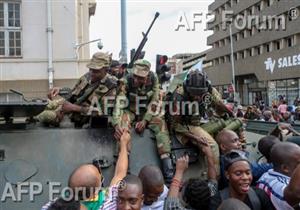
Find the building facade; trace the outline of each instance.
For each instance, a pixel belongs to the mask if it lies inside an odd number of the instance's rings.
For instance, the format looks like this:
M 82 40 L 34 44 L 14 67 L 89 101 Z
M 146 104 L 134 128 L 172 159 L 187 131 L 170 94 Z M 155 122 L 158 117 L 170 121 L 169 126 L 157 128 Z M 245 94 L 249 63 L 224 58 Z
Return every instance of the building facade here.
M 289 104 L 293 103 L 294 99 L 300 95 L 300 0 L 217 0 L 209 6 L 209 10 L 214 12 L 216 18 L 207 25 L 209 30 L 213 30 L 213 35 L 209 36 L 207 40 L 207 44 L 212 46 L 212 50 L 207 53 L 206 59 L 212 62 L 212 66 L 205 69 L 213 85 L 217 87 L 222 92 L 228 92 L 234 79 L 236 92 L 239 97 L 241 103 L 245 105 L 252 104 L 258 100 L 262 100 L 269 105 L 280 97 L 285 97 Z
M 0 92 L 5 92 L 10 89 L 14 89 L 22 92 L 28 97 L 44 97 L 50 86 L 70 86 L 87 70 L 85 66 L 90 57 L 88 44 L 81 47 L 76 47 L 78 43 L 83 43 L 89 41 L 89 17 L 94 14 L 96 6 L 96 2 L 91 0 L 66 0 L 56 1 L 46 0 L 42 1 L 22 0 L 0 0 Z

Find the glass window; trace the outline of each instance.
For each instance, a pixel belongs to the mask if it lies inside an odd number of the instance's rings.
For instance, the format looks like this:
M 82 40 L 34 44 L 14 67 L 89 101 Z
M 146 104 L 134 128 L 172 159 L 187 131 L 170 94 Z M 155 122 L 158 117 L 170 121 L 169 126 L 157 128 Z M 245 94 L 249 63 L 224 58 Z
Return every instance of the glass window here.
M 21 19 L 20 21 L 21 13 L 21 4 L 17 2 L 15 2 L 8 0 L 1 0 L 0 5 L 0 27 L 2 27 L 0 33 L 0 56 L 2 57 L 15 56 L 21 56 L 22 49 L 21 48 L 22 43 L 21 36 Z
M 299 96 L 298 79 L 289 79 L 291 80 L 287 80 L 287 95 L 288 105 L 293 104 L 294 100 Z

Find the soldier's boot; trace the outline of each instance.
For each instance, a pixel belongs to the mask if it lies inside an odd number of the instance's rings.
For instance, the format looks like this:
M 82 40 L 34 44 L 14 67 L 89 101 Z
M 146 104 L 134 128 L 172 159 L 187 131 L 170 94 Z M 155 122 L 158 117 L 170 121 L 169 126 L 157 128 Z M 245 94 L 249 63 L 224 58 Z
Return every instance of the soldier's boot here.
M 174 174 L 174 167 L 172 161 L 170 157 L 166 157 L 166 158 L 161 159 L 162 163 L 162 169 L 163 175 L 165 179 L 165 181 L 167 185 L 171 184 Z

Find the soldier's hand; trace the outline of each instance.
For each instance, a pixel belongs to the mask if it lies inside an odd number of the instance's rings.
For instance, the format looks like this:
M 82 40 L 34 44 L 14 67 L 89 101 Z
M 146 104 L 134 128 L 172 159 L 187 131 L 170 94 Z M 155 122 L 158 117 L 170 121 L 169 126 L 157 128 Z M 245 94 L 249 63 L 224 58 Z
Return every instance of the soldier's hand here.
M 67 101 L 65 101 L 62 106 L 62 111 L 65 113 L 76 112 L 76 111 L 80 112 L 81 108 L 80 106 L 76 105 L 73 104 Z
M 189 162 L 189 156 L 187 155 L 185 155 L 183 156 L 178 159 L 177 158 L 176 165 L 176 173 L 182 173 L 188 168 Z
M 140 133 L 144 133 L 143 132 L 146 127 L 147 122 L 144 120 L 137 122 L 135 127 L 135 131 L 140 134 Z
M 209 145 L 207 139 L 203 137 L 197 136 L 195 136 L 195 140 L 197 145 L 201 146 L 202 145 L 208 146 Z
M 115 131 L 114 136 L 116 140 L 120 140 L 122 135 L 123 135 L 124 129 L 123 129 L 118 125 L 115 126 Z
M 48 98 L 51 100 L 53 100 L 53 98 L 59 94 L 60 88 L 59 87 L 55 87 L 51 89 L 48 94 Z

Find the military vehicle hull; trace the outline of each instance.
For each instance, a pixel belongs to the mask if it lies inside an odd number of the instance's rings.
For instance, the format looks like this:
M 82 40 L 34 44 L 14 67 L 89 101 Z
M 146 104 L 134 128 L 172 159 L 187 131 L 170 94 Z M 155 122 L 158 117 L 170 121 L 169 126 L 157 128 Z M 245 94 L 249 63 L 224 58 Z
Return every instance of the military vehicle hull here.
M 59 190 L 63 190 L 67 183 L 68 178 L 73 169 L 84 163 L 90 163 L 95 159 L 102 159 L 106 164 L 102 170 L 105 178 L 104 182 L 104 186 L 108 186 L 110 180 L 113 175 L 117 152 L 117 147 L 112 135 L 112 129 L 86 129 L 64 128 L 45 128 L 38 125 L 29 126 L 25 129 L 10 130 L 0 131 L 0 150 L 4 151 L 4 156 L 0 163 L 0 193 L 1 197 L 0 210 L 13 210 L 20 209 L 25 210 L 40 209 L 49 199 L 49 193 L 56 197 L 61 195 Z M 150 131 L 146 130 L 142 136 L 136 134 L 132 131 L 132 146 L 131 153 L 129 157 L 130 161 L 129 171 L 133 174 L 137 174 L 141 167 L 147 164 L 161 165 L 157 153 L 155 141 Z M 201 177 L 205 178 L 205 162 L 201 154 L 198 160 L 192 164 L 186 174 L 186 179 L 192 177 Z M 257 159 L 259 155 L 256 148 L 256 143 L 262 135 L 247 132 L 247 137 L 249 145 L 248 149 L 253 160 Z M 36 185 L 35 190 L 38 191 L 38 185 L 42 186 L 42 192 L 32 195 L 26 191 L 30 191 Z M 173 146 L 173 155 L 183 148 Z M 12 185 L 13 193 L 7 188 Z M 51 193 L 51 188 L 57 192 Z M 9 191 L 10 195 L 5 194 Z M 36 193 L 35 191 L 30 193 Z

